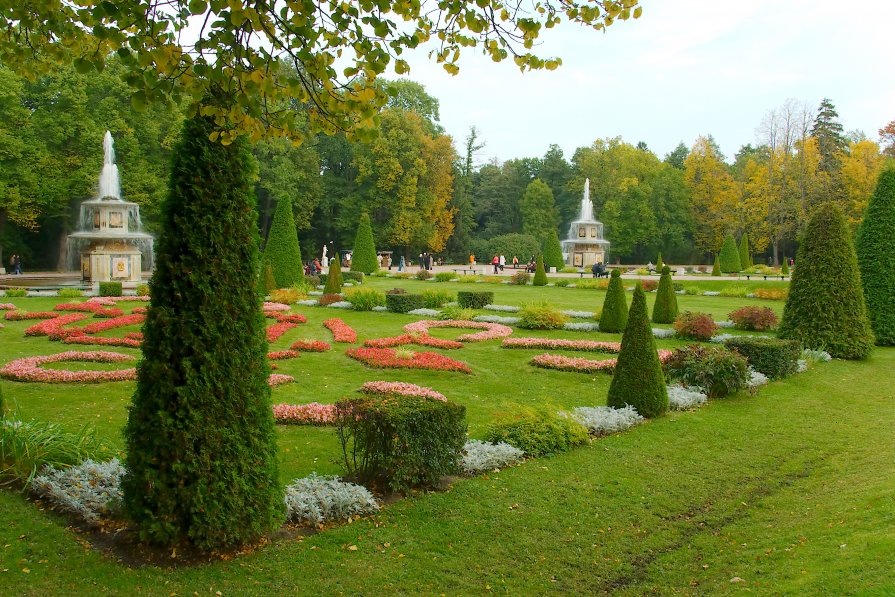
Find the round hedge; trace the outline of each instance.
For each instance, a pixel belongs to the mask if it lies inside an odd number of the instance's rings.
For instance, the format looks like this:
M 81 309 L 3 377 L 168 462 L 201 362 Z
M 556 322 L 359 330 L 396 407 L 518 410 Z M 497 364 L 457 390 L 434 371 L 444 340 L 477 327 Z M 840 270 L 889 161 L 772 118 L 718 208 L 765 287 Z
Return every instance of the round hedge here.
M 600 332 L 617 333 L 623 332 L 627 323 L 628 317 L 628 307 L 624 289 L 621 278 L 621 271 L 617 269 L 613 269 L 610 276 L 610 280 L 605 297 L 599 324 Z
M 876 187 L 864 215 L 864 220 L 859 228 L 856 243 L 856 249 L 865 299 L 873 331 L 878 345 L 890 346 L 895 345 L 895 250 L 892 245 L 895 234 L 895 167 L 889 167 L 880 174 Z

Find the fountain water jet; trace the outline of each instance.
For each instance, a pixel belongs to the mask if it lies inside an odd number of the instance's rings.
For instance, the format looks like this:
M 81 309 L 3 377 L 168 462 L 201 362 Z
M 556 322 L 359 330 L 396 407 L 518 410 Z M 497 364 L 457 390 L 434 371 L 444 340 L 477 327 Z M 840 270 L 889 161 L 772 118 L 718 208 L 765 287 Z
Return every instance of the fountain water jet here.
M 567 265 L 578 267 L 588 267 L 596 263 L 605 263 L 608 257 L 610 244 L 603 236 L 603 224 L 595 219 L 593 212 L 593 204 L 590 198 L 590 186 L 588 177 L 585 182 L 584 190 L 579 217 L 571 223 L 566 239 L 561 242 L 563 255 Z
M 68 253 L 72 261 L 77 254 L 81 260 L 79 266 L 84 281 L 93 282 L 105 281 L 140 282 L 144 265 L 148 271 L 152 268 L 153 248 L 153 237 L 142 231 L 138 204 L 124 201 L 121 196 L 118 168 L 115 163 L 114 146 L 111 134 L 108 130 L 104 137 L 104 162 L 100 176 L 97 197 L 81 203 L 78 230 L 68 236 Z M 72 263 L 72 269 L 79 267 Z

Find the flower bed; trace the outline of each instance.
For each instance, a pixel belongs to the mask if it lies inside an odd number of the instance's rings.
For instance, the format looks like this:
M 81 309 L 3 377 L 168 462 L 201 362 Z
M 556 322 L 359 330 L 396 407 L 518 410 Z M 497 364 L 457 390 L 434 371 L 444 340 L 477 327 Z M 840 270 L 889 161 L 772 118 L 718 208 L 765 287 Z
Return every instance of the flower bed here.
M 286 314 L 274 312 L 265 313 L 265 315 L 271 316 L 279 322 L 288 322 L 292 323 L 303 324 L 307 322 L 306 317 L 300 314 L 294 313 L 290 313 Z
M 428 387 L 424 387 L 409 383 L 401 382 L 372 381 L 363 383 L 360 391 L 367 394 L 382 395 L 418 396 L 443 401 L 447 400 L 444 395 Z
M 139 324 L 146 320 L 146 316 L 142 314 L 131 314 L 89 324 L 79 330 L 85 334 L 93 334 L 120 327 Z
M 268 379 L 268 386 L 273 387 L 278 386 L 286 383 L 290 383 L 295 381 L 294 377 L 290 375 L 271 373 Z
M 77 334 L 82 334 L 81 329 L 77 328 L 69 330 L 64 330 L 63 326 L 88 318 L 87 314 L 79 313 L 71 313 L 52 318 L 26 328 L 24 332 L 25 336 L 48 336 L 52 339 L 58 339 L 64 335 Z
M 145 307 L 136 307 L 132 309 L 132 313 L 135 314 L 146 314 L 149 310 Z
M 282 303 L 272 302 L 265 301 L 263 304 L 263 311 L 267 312 L 282 311 L 289 311 L 290 306 Z
M 99 318 L 110 318 L 124 315 L 124 311 L 116 307 L 109 307 L 100 303 L 87 301 L 82 303 L 64 303 L 58 304 L 52 309 L 55 311 L 62 311 L 85 312 L 90 313 Z
M 323 325 L 329 329 L 333 334 L 335 342 L 346 343 L 355 343 L 357 340 L 357 335 L 354 329 L 349 326 L 342 320 L 338 318 L 324 320 Z
M 61 338 L 62 342 L 66 344 L 97 345 L 117 346 L 135 348 L 140 348 L 142 343 L 140 340 L 129 338 L 116 338 L 92 336 L 80 334 L 81 335 L 70 335 Z
M 0 303 L 0 310 L 16 310 L 17 308 L 14 304 L 10 303 Z
M 466 320 L 421 320 L 404 326 L 404 330 L 409 333 L 428 334 L 429 328 L 463 328 L 480 329 L 485 331 L 469 334 L 463 334 L 456 339 L 461 342 L 474 342 L 500 338 L 508 336 L 512 334 L 512 328 L 501 324 Z
M 548 338 L 505 338 L 500 346 L 506 348 L 560 349 L 578 351 L 603 352 L 618 353 L 621 348 L 620 342 L 605 342 L 581 340 L 554 339 Z
M 54 312 L 37 312 L 15 311 L 7 311 L 5 314 L 5 319 L 9 321 L 16 321 L 36 319 L 50 319 L 59 317 L 59 314 Z
M 280 404 L 272 406 L 276 423 L 289 424 L 328 425 L 335 423 L 335 405 L 326 405 L 313 402 L 314 403 L 299 405 Z
M 267 327 L 266 333 L 268 342 L 272 343 L 277 340 L 290 329 L 298 326 L 298 324 L 290 322 L 278 322 Z
M 545 353 L 532 358 L 530 362 L 531 364 L 539 367 L 567 371 L 586 373 L 592 373 L 601 371 L 608 372 L 613 371 L 616 364 L 616 359 L 594 360 L 553 355 Z M 667 350 L 657 350 L 660 361 L 664 363 L 671 355 L 673 351 Z
M 59 354 L 30 357 L 15 360 L 9 363 L 0 370 L 0 377 L 16 381 L 54 383 L 97 383 L 111 381 L 123 381 L 136 379 L 136 369 L 132 368 L 113 371 L 75 371 L 43 369 L 40 365 L 53 362 L 94 362 L 111 363 L 133 361 L 136 357 L 120 353 L 97 351 L 80 352 L 76 351 L 68 351 Z
M 449 358 L 437 353 L 427 352 L 414 353 L 411 357 L 398 355 L 394 350 L 387 348 L 360 347 L 347 350 L 346 355 L 372 367 L 389 368 L 409 368 L 450 371 L 457 371 L 465 373 L 471 373 L 471 369 L 466 364 Z
M 385 338 L 369 339 L 364 342 L 364 346 L 379 348 L 384 348 L 412 344 L 445 349 L 458 349 L 463 347 L 462 343 L 450 340 L 446 340 L 433 337 L 426 334 L 403 334 L 405 335 Z
M 300 353 L 294 350 L 284 350 L 280 351 L 272 351 L 267 353 L 267 358 L 270 360 L 283 360 L 290 359 L 298 357 Z
M 330 350 L 331 348 L 330 344 L 317 340 L 300 339 L 291 345 L 289 349 L 302 352 L 324 352 Z

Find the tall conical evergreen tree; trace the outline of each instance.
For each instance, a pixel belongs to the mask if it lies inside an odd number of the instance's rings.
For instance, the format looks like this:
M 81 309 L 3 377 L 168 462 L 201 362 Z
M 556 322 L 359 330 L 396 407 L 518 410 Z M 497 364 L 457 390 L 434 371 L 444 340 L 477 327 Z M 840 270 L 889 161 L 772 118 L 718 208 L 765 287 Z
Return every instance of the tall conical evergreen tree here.
M 258 271 L 258 233 L 248 144 L 242 136 L 228 146 L 208 140 L 214 126 L 212 118 L 197 116 L 187 120 L 173 158 L 169 193 L 161 208 L 161 233 L 156 245 L 155 268 L 150 284 L 151 304 L 144 327 L 143 356 L 137 367 L 137 384 L 125 429 L 127 470 L 123 483 L 125 513 L 139 530 L 141 538 L 162 545 L 190 544 L 204 550 L 215 550 L 253 541 L 276 526 L 283 517 L 283 498 L 278 475 L 276 435 L 271 407 L 265 326 L 255 282 Z
M 624 289 L 621 278 L 621 272 L 617 269 L 613 269 L 610 276 L 610 280 L 604 300 L 599 326 L 600 332 L 615 333 L 623 332 L 627 323 L 628 315 L 628 307 Z
M 277 288 L 287 288 L 304 279 L 302 259 L 292 208 L 292 203 L 287 195 L 278 200 L 268 237 L 263 256 L 263 262 L 270 264 Z
M 788 264 L 788 259 L 785 255 L 783 258 L 783 262 L 781 268 L 781 274 L 785 276 L 790 274 L 790 272 Z
M 778 331 L 780 338 L 799 340 L 806 348 L 823 349 L 836 358 L 861 359 L 869 356 L 874 340 L 865 304 L 856 254 L 844 215 L 840 208 L 830 201 L 816 208 L 803 234 L 797 253 L 797 267 L 793 270 L 789 294 Z
M 895 167 L 888 167 L 881 172 L 875 190 L 865 211 L 863 222 L 859 228 L 856 243 L 856 249 L 864 294 L 873 331 L 878 345 L 889 346 L 895 345 L 895 250 L 892 245 L 895 234 Z
M 547 283 L 547 278 L 544 267 L 544 262 L 542 254 L 538 254 L 536 262 L 536 270 L 535 274 L 533 278 L 533 286 L 545 286 Z
M 370 218 L 368 213 L 364 212 L 360 217 L 356 233 L 352 255 L 350 271 L 371 274 L 378 271 L 379 267 Z
M 748 238 L 748 234 L 744 232 L 741 238 L 738 250 L 740 259 L 740 264 L 742 269 L 746 269 L 753 266 Z
M 743 269 L 740 262 L 739 251 L 732 235 L 727 235 L 722 246 L 719 257 L 720 268 L 722 273 L 737 273 Z
M 661 275 L 657 291 L 656 299 L 654 304 L 652 319 L 653 323 L 673 323 L 678 315 L 678 306 L 669 266 L 664 266 Z
M 721 276 L 720 259 L 719 255 L 716 253 L 715 257 L 712 270 L 711 275 L 716 277 Z
M 341 265 L 338 258 L 332 258 L 330 262 L 325 285 L 323 293 L 328 294 L 337 294 L 341 292 L 342 284 Z
M 657 262 L 655 267 L 657 272 L 661 274 L 662 273 L 665 266 L 663 261 L 661 252 L 659 252 L 657 258 Z
M 544 242 L 543 251 L 544 262 L 545 268 L 555 267 L 557 271 L 561 271 L 565 265 L 562 253 L 561 243 L 560 243 L 556 229 L 551 229 Z
M 620 351 L 607 398 L 607 405 L 614 408 L 622 408 L 628 405 L 633 406 L 642 417 L 653 418 L 664 414 L 668 409 L 668 398 L 664 375 L 658 356 L 653 335 L 648 316 L 645 294 L 638 281 L 635 289 L 627 324 L 622 339 Z

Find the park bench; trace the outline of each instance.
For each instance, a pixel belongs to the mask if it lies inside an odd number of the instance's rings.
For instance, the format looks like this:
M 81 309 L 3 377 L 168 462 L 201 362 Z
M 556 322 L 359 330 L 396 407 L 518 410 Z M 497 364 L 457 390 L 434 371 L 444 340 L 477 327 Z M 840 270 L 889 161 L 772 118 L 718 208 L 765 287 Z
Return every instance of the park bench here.
M 483 274 L 484 273 L 484 269 L 479 270 L 474 267 L 468 268 L 452 268 L 453 273 L 462 273 L 467 276 L 467 272 L 472 275 Z
M 583 269 L 578 269 L 579 277 L 583 279 L 586 273 L 589 277 L 593 275 L 591 271 Z M 597 275 L 598 278 L 606 278 L 610 277 L 610 270 L 605 270 Z
M 748 280 L 751 280 L 751 277 L 757 277 L 755 278 L 761 277 L 765 280 L 772 279 L 776 279 L 785 280 L 786 276 L 778 274 L 739 274 L 738 277 L 740 278 L 744 277 Z

